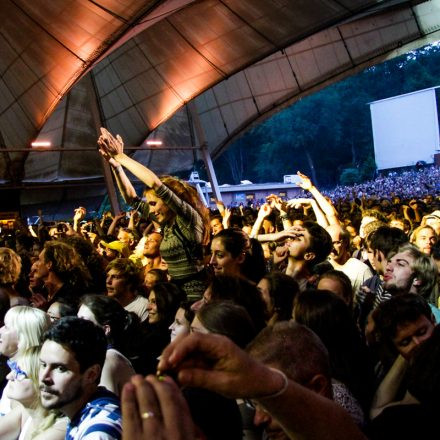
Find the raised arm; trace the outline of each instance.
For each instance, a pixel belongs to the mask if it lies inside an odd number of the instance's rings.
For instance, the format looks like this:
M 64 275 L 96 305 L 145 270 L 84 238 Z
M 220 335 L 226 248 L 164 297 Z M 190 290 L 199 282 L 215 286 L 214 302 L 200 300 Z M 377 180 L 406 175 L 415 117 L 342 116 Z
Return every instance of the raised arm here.
M 128 170 L 142 181 L 148 187 L 157 190 L 162 184 L 158 176 L 152 171 L 143 165 L 124 154 L 123 149 L 124 146 L 122 138 L 118 135 L 115 137 L 109 132 L 105 128 L 101 128 L 101 135 L 98 141 L 101 153 L 104 157 L 108 156 Z
M 320 192 L 311 182 L 310 178 L 298 171 L 297 174 L 301 179 L 299 186 L 305 190 L 308 190 L 312 195 L 316 201 L 319 207 L 325 215 L 329 225 L 340 224 L 338 217 L 338 213 L 334 207 Z
M 307 205 L 311 206 L 313 210 L 318 224 L 323 227 L 325 228 L 330 225 L 329 224 L 326 217 L 314 199 L 308 198 L 299 198 L 295 199 L 291 199 L 287 202 L 288 206 L 291 206 L 296 207 L 299 205 Z

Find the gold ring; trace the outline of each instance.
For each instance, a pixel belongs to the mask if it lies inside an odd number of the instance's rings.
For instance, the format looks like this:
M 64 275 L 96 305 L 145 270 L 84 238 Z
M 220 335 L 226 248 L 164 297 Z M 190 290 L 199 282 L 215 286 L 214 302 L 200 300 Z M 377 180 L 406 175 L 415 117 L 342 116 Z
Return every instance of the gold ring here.
M 154 417 L 156 415 L 151 411 L 147 411 L 143 413 L 142 413 L 140 417 L 144 420 Z

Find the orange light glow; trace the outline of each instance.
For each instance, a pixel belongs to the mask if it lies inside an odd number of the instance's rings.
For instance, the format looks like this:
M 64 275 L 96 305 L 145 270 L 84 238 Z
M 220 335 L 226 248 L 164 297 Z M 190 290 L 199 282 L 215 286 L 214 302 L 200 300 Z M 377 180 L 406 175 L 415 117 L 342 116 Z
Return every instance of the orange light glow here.
M 33 147 L 49 147 L 51 146 L 51 142 L 47 141 L 35 141 L 31 143 L 32 148 Z

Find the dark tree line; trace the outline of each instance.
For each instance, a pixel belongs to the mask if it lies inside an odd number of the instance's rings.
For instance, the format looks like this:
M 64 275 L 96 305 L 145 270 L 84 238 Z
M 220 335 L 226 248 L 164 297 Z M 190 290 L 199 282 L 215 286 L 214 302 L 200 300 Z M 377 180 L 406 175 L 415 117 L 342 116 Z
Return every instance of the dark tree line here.
M 220 183 L 236 183 L 247 178 L 255 183 L 266 182 L 281 182 L 283 174 L 294 174 L 298 169 L 308 174 L 323 187 L 329 187 L 341 182 L 350 183 L 359 182 L 372 177 L 375 171 L 373 143 L 369 102 L 440 85 L 440 45 L 430 45 L 371 68 L 305 98 L 254 127 L 234 143 L 215 163 L 216 172 Z

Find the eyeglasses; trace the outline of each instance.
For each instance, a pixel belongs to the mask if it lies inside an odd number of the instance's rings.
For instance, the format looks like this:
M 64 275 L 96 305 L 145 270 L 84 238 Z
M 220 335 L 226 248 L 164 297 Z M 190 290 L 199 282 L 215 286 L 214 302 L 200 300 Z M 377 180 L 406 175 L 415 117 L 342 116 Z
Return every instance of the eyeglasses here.
M 28 376 L 27 373 L 20 369 L 20 368 L 17 363 L 17 362 L 11 360 L 7 360 L 7 364 L 13 374 L 14 381 L 15 380 L 20 382 L 29 377 Z

